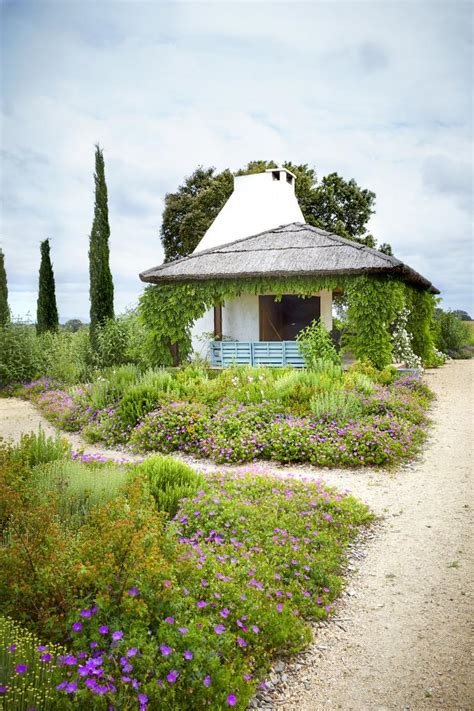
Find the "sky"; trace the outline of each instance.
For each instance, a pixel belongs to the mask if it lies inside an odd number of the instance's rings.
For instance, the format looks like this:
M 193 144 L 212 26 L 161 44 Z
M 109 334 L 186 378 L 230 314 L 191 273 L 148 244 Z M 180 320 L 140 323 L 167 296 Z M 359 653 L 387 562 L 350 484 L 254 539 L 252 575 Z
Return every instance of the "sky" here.
M 443 307 L 473 311 L 472 172 L 473 104 L 472 48 L 473 4 L 454 0 L 421 3 L 416 0 L 329 2 L 166 2 L 61 0 L 57 2 L 1 0 L 1 215 L 0 244 L 5 254 L 11 312 L 17 317 L 36 316 L 40 240 L 50 238 L 60 319 L 88 318 L 88 242 L 93 216 L 94 144 L 103 146 L 109 195 L 110 245 L 117 314 L 135 305 L 143 287 L 137 273 L 163 262 L 159 233 L 165 193 L 173 191 L 199 165 L 236 170 L 251 160 L 264 159 L 309 164 L 320 177 L 334 171 L 376 192 L 376 212 L 368 226 L 379 242 L 391 242 L 395 255 L 428 278 L 442 291 Z

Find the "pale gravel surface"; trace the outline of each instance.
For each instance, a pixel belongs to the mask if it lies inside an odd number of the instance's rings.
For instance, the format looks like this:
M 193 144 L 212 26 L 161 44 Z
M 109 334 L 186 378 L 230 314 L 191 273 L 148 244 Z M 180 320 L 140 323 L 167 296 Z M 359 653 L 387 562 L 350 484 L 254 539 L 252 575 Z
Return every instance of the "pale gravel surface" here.
M 299 478 L 321 478 L 340 489 L 347 489 L 368 503 L 374 512 L 384 517 L 384 521 L 362 547 L 356 543 L 351 561 L 352 572 L 348 592 L 337 605 L 336 621 L 315 629 L 315 641 L 305 653 L 279 664 L 271 678 L 277 682 L 272 690 L 255 700 L 253 707 L 309 711 L 328 709 L 360 710 L 407 709 L 474 709 L 473 620 L 473 508 L 472 485 L 474 361 L 457 361 L 424 376 L 439 398 L 433 408 L 434 425 L 429 443 L 421 461 L 392 473 L 370 470 L 329 470 L 310 467 L 284 467 L 259 464 L 240 468 L 245 470 L 273 472 L 281 476 L 290 473 Z M 21 432 L 36 430 L 40 423 L 47 432 L 55 431 L 29 403 L 13 399 L 0 400 L 0 435 L 17 439 Z M 123 457 L 122 452 L 82 445 L 85 451 Z M 75 449 L 81 448 L 80 437 L 68 435 Z M 203 470 L 219 468 L 209 463 L 195 462 Z

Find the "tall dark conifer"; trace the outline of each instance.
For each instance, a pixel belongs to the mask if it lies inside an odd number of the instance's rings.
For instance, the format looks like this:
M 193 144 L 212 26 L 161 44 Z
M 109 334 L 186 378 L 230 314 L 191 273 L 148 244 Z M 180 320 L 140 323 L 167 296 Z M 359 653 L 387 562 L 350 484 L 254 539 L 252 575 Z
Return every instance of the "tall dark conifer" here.
M 0 248 L 0 326 L 5 325 L 10 319 L 10 312 L 8 304 L 8 294 L 7 279 L 4 261 L 4 255 L 2 250 Z
M 37 305 L 37 322 L 36 327 L 38 335 L 47 331 L 56 331 L 59 325 L 55 291 L 55 285 L 53 269 L 50 257 L 50 252 L 49 239 L 42 241 L 40 246 L 41 256 L 41 261 L 39 273 L 39 285 Z
M 112 276 L 109 265 L 109 244 L 110 230 L 108 216 L 108 202 L 103 153 L 98 144 L 95 153 L 95 199 L 94 216 L 89 245 L 90 298 L 90 311 L 91 339 L 94 346 L 96 339 L 97 327 L 109 319 L 114 317 L 114 292 Z

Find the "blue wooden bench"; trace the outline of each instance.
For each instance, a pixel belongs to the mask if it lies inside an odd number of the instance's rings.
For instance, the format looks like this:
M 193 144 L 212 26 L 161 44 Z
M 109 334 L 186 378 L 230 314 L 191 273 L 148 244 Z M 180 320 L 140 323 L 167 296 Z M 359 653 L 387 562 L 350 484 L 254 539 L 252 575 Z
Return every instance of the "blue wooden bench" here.
M 213 367 L 222 368 L 234 365 L 268 366 L 275 367 L 292 366 L 298 368 L 305 367 L 304 361 L 301 355 L 296 341 L 243 342 L 239 341 L 211 341 L 210 346 L 210 358 Z

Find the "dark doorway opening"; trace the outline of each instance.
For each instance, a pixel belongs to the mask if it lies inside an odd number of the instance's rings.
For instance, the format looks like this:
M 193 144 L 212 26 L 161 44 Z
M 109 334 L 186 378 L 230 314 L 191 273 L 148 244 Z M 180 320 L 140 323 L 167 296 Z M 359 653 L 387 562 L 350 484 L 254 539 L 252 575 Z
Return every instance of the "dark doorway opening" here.
M 320 297 L 315 296 L 306 298 L 290 295 L 284 295 L 280 301 L 275 301 L 275 296 L 269 295 L 267 296 L 259 296 L 259 323 L 260 341 L 293 341 L 301 330 L 310 325 L 314 319 L 320 319 Z

